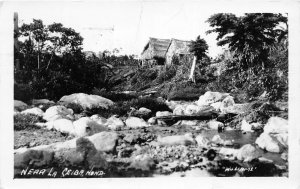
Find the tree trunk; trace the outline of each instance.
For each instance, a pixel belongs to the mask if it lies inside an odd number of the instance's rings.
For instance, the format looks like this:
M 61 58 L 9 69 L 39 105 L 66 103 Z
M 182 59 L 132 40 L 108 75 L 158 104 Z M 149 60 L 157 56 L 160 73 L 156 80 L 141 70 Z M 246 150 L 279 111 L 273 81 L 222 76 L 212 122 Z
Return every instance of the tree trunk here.
M 196 56 L 194 56 L 192 65 L 190 74 L 189 79 L 190 80 L 193 82 L 195 82 L 195 78 L 194 74 L 195 70 L 196 60 L 197 59 Z

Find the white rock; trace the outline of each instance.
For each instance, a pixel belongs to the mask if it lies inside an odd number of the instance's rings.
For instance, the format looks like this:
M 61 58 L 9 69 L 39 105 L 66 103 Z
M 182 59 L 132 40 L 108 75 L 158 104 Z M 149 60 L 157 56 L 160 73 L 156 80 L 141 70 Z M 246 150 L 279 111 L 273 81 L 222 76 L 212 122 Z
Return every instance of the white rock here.
M 96 115 L 92 115 L 90 118 L 94 121 L 95 121 L 99 124 L 101 125 L 105 125 L 107 123 L 107 119 L 98 115 L 99 114 L 94 114 Z
M 235 104 L 232 106 L 228 106 L 230 107 L 224 108 L 222 109 L 222 113 L 227 114 L 225 113 L 241 114 L 246 112 L 249 107 L 249 103 L 246 103 L 242 104 Z
M 184 135 L 165 136 L 165 137 L 158 136 L 157 140 L 160 146 L 161 145 L 186 145 L 184 146 L 190 145 L 195 143 L 194 139 L 193 138 L 191 133 L 188 133 Z
M 34 108 L 27 109 L 21 112 L 23 114 L 31 114 L 36 115 L 42 117 L 44 113 L 43 110 L 39 109 L 41 108 L 34 107 Z
M 184 115 L 195 115 L 201 111 L 201 108 L 197 105 L 188 105 L 185 110 L 184 113 Z
M 237 159 L 243 161 L 247 162 L 257 158 L 259 157 L 259 153 L 255 147 L 250 144 L 245 144 L 247 145 L 242 146 L 239 150 L 237 154 Z
M 186 107 L 182 105 L 177 105 L 173 111 L 173 114 L 176 115 L 185 115 L 185 109 Z
M 201 121 L 197 120 L 180 120 L 182 121 L 178 121 L 175 125 L 179 125 L 194 126 L 199 126 L 201 123 Z
M 94 145 L 97 150 L 106 152 L 110 152 L 114 151 L 117 144 L 118 136 L 118 134 L 114 132 L 109 132 L 103 131 L 105 132 L 101 132 L 88 137 L 87 137 Z
M 148 119 L 147 123 L 151 125 L 153 125 L 157 123 L 157 120 L 153 117 L 152 117 Z
M 102 126 L 95 121 L 88 117 L 83 117 L 79 119 L 78 120 L 73 122 L 74 127 L 75 135 L 79 137 L 87 136 L 89 131 L 94 131 L 98 129 L 96 128 L 101 128 Z
M 229 156 L 236 157 L 238 153 L 239 150 L 238 149 L 228 148 L 222 147 L 219 152 L 219 154 L 221 154 L 225 156 Z
M 125 122 L 127 127 L 135 129 L 140 128 L 148 127 L 149 126 L 147 122 L 140 118 L 136 117 L 128 117 Z
M 74 134 L 75 130 L 74 129 L 73 122 L 67 119 L 60 119 L 56 120 L 52 122 L 53 126 L 53 130 L 54 129 L 63 133 Z
M 28 106 L 27 104 L 23 102 L 18 100 L 14 100 L 14 109 L 15 109 L 19 111 L 25 110 Z
M 245 119 L 242 121 L 241 129 L 242 131 L 249 132 L 253 132 L 252 128 L 252 124 L 251 126 Z
M 109 128 L 113 130 L 121 130 L 125 125 L 123 121 L 119 118 L 116 117 L 116 116 L 112 116 L 108 119 L 107 120 L 107 121 L 105 125 Z
M 205 94 L 200 96 L 198 101 L 196 103 L 200 106 L 206 105 L 210 105 L 211 104 L 222 100 L 228 96 L 229 96 L 229 93 L 225 93 L 215 92 L 207 91 Z
M 139 108 L 138 112 L 139 112 L 143 114 L 150 114 L 152 111 L 151 110 L 144 107 L 140 107 L 142 108 Z
M 261 148 L 266 150 L 270 152 L 278 153 L 282 151 L 282 149 L 279 144 L 279 142 L 275 140 L 267 133 L 263 133 L 257 138 L 255 143 Z
M 156 112 L 156 117 L 160 117 L 165 116 L 173 115 L 172 112 L 166 111 L 160 111 Z
M 114 102 L 110 100 L 100 96 L 96 95 L 90 95 L 82 93 L 74 93 L 76 94 L 67 95 L 62 97 L 59 101 L 59 102 L 70 103 L 74 103 L 79 105 L 84 109 L 90 108 L 89 109 L 102 107 L 107 109 L 110 106 L 114 104 Z
M 223 102 L 216 102 L 209 105 L 211 106 L 217 111 L 221 111 L 221 108 L 220 110 L 222 103 Z
M 212 120 L 207 123 L 208 128 L 215 130 L 217 130 L 219 129 L 217 128 L 224 127 L 224 124 L 221 122 L 214 120 Z
M 235 105 L 234 98 L 231 96 L 227 96 L 221 103 L 220 110 L 222 113 L 226 113 L 226 109 L 229 107 L 231 107 Z
M 221 135 L 214 135 L 211 141 L 212 142 L 216 144 L 223 144 L 224 142 L 224 140 L 219 136 Z
M 43 116 L 43 119 L 49 121 L 53 121 L 59 119 L 68 119 L 73 120 L 74 118 L 73 113 L 74 112 L 70 110 L 63 106 L 59 106 L 53 106 L 47 109 Z
M 198 135 L 195 139 L 198 145 L 199 146 L 203 147 L 207 147 L 210 142 L 208 138 L 201 136 L 203 135 Z
M 288 121 L 285 119 L 278 117 L 270 117 L 268 121 L 264 128 L 264 132 L 267 133 L 288 133 Z
M 53 101 L 51 101 L 47 99 L 34 99 L 31 101 L 32 105 L 47 104 L 55 104 L 55 102 Z

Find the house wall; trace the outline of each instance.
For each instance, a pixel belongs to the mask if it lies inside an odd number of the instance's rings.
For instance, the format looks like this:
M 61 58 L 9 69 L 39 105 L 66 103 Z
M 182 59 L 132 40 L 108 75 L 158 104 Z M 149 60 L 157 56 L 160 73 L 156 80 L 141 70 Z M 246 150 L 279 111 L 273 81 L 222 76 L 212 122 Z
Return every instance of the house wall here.
M 168 65 L 168 66 L 172 64 L 172 58 L 174 55 L 179 57 L 180 59 L 180 54 L 182 54 L 184 56 L 190 56 L 189 50 L 189 46 L 187 45 L 191 44 L 189 42 L 181 41 L 172 40 L 171 44 L 170 45 L 166 54 L 166 65 Z

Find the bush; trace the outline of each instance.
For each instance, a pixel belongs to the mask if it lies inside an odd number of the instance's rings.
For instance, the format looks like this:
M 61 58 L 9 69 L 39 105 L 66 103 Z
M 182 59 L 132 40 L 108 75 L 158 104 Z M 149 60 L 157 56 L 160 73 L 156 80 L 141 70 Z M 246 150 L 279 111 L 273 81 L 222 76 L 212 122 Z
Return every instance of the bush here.
M 29 114 L 18 114 L 14 115 L 14 129 L 15 131 L 22 130 L 29 128 L 35 127 L 37 127 L 33 124 L 41 121 L 43 120 L 39 117 L 35 115 Z
M 32 96 L 32 90 L 30 84 L 21 84 L 15 83 L 14 86 L 14 98 L 15 100 L 19 100 L 25 102 L 27 102 L 31 100 Z

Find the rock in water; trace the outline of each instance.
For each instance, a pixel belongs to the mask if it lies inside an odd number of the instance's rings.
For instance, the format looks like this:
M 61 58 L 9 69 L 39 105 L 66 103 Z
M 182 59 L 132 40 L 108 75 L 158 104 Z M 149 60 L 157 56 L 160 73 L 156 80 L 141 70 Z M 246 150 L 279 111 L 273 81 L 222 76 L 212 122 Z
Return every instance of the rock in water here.
M 225 93 L 215 92 L 207 91 L 205 94 L 200 96 L 198 101 L 196 102 L 199 106 L 208 105 L 209 105 L 216 102 L 221 101 L 228 96 L 229 96 L 229 93 Z
M 268 121 L 264 128 L 264 132 L 267 133 L 288 133 L 288 121 L 285 119 L 278 117 L 270 117 Z
M 67 95 L 62 97 L 59 101 L 60 102 L 68 104 L 72 103 L 80 105 L 83 109 L 101 108 L 105 108 L 106 109 L 110 106 L 114 104 L 114 102 L 110 100 L 100 96 L 96 95 L 90 95 L 82 93 L 74 93 L 76 94 Z
M 211 142 L 213 142 L 213 143 L 222 145 L 224 142 L 224 140 L 219 136 L 221 135 L 214 135 Z
M 24 110 L 29 106 L 27 104 L 23 102 L 18 100 L 14 100 L 14 109 L 18 111 L 22 111 Z
M 217 130 L 224 127 L 224 124 L 221 122 L 213 120 L 212 120 L 207 123 L 208 127 L 209 128 L 215 130 Z
M 241 127 L 241 130 L 247 132 L 253 132 L 252 128 L 252 124 L 251 126 L 245 119 L 243 119 Z
M 97 150 L 100 151 L 107 152 L 111 152 L 115 151 L 115 150 L 117 143 L 118 138 L 118 134 L 114 132 L 108 132 L 105 131 L 98 133 L 91 136 L 87 137 L 94 145 Z
M 203 147 L 207 147 L 210 142 L 208 138 L 201 136 L 203 135 L 198 135 L 195 139 L 198 145 L 198 146 Z
M 170 136 L 162 137 L 158 136 L 157 140 L 160 146 L 161 145 L 185 145 L 185 146 L 194 144 L 195 142 L 193 138 L 191 133 L 188 133 L 184 135 L 180 135 Z
M 42 117 L 44 113 L 40 108 L 35 107 L 33 108 L 27 109 L 21 112 L 23 114 L 31 114 L 36 115 L 40 117 Z
M 47 121 L 53 121 L 59 119 L 68 119 L 72 120 L 74 119 L 73 112 L 71 109 L 67 109 L 66 107 L 57 105 L 59 106 L 53 106 L 47 109 L 43 116 L 43 119 Z
M 281 147 L 279 142 L 275 140 L 267 133 L 263 133 L 257 138 L 255 143 L 261 148 L 266 150 L 270 152 L 279 153 L 284 149 Z
M 247 162 L 257 158 L 259 157 L 259 153 L 255 147 L 250 144 L 247 144 L 245 145 L 241 148 L 239 150 L 237 154 L 237 159 L 243 161 Z
M 140 128 L 148 127 L 149 126 L 147 122 L 140 118 L 134 117 L 130 117 L 128 118 L 127 118 L 125 122 L 127 127 L 135 129 Z
M 159 111 L 157 112 L 156 113 L 156 117 L 168 116 L 173 115 L 172 112 L 166 111 Z

